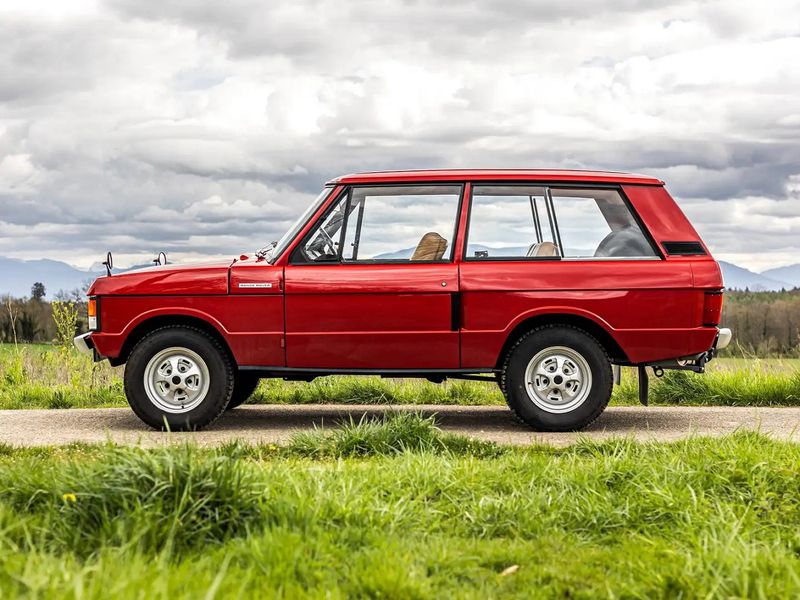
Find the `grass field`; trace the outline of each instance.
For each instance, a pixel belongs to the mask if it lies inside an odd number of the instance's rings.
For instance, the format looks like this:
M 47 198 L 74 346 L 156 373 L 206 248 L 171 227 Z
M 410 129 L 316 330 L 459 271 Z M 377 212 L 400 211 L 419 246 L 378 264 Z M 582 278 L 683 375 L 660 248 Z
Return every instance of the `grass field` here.
M 0 597 L 71 598 L 75 599 L 196 597 L 447 598 L 538 597 L 569 598 L 779 598 L 800 596 L 800 446 L 745 432 L 718 439 L 696 438 L 673 444 L 637 443 L 623 438 L 599 443 L 584 441 L 565 449 L 505 447 L 442 433 L 432 420 L 408 412 L 338 429 L 297 434 L 287 446 L 231 444 L 209 449 L 181 445 L 152 450 L 104 445 L 17 449 L 0 444 Z M 54 346 L 0 346 L 0 408 L 124 406 L 120 370 Z M 655 403 L 800 405 L 800 360 L 715 360 L 706 376 L 674 372 L 654 382 L 651 396 Z M 497 385 L 457 381 L 439 385 L 413 380 L 331 377 L 308 383 L 262 381 L 254 402 L 290 402 L 503 404 Z M 614 403 L 636 403 L 635 379 L 629 371 L 614 395 Z
M 717 439 L 697 438 L 673 444 L 639 443 L 621 439 L 600 443 L 583 442 L 566 449 L 501 447 L 443 434 L 430 421 L 411 414 L 331 432 L 299 435 L 287 447 L 231 445 L 203 450 L 188 446 L 154 450 L 108 446 L 74 446 L 45 449 L 0 449 L 0 590 L 4 597 L 79 598 L 237 597 L 414 598 L 556 597 L 561 598 L 786 598 L 800 595 L 800 445 L 774 441 L 750 432 Z
M 112 369 L 106 362 L 97 363 L 71 349 L 63 349 L 47 345 L 0 345 L 0 408 L 49 408 L 126 406 L 121 379 L 122 369 Z M 800 405 L 800 359 L 757 359 L 723 358 L 710 362 L 706 375 L 668 371 L 663 379 L 652 379 L 651 402 L 655 404 L 678 403 L 704 405 Z M 375 377 L 335 377 L 320 378 L 310 383 L 287 382 L 277 379 L 263 381 L 251 401 L 255 403 L 350 403 L 379 404 L 395 403 L 418 404 L 503 404 L 504 400 L 495 384 L 452 380 L 440 385 L 418 380 L 392 380 Z M 637 404 L 636 374 L 632 369 L 623 369 L 623 384 L 614 390 L 613 404 Z

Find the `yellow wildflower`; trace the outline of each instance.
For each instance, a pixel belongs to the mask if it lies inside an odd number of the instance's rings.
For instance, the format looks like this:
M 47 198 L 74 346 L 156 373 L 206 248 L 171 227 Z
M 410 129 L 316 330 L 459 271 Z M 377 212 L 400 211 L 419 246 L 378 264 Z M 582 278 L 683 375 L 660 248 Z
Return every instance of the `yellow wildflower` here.
M 73 493 L 64 493 L 62 497 L 64 501 L 69 502 L 75 503 L 77 500 L 76 495 Z

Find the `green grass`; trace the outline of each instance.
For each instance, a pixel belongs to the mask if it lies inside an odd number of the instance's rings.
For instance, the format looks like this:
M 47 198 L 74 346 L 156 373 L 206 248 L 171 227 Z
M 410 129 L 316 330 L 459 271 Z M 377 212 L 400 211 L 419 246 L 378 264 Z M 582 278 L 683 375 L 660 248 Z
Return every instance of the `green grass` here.
M 435 454 L 467 454 L 480 457 L 497 456 L 502 450 L 496 445 L 461 436 L 443 433 L 436 427 L 434 417 L 423 417 L 413 413 L 402 413 L 375 420 L 363 418 L 358 422 L 351 420 L 328 432 L 317 430 L 309 433 L 303 432 L 296 433 L 288 450 L 293 454 L 313 458 L 348 458 L 378 455 L 394 455 L 409 452 L 425 452 Z
M 718 439 L 696 438 L 672 444 L 638 443 L 623 438 L 599 443 L 585 441 L 562 450 L 547 447 L 511 448 L 471 442 L 441 433 L 430 419 L 402 415 L 297 437 L 287 447 L 229 444 L 212 450 L 181 446 L 150 450 L 105 445 L 31 449 L 0 448 L 0 588 L 4 597 L 81 598 L 188 596 L 192 597 L 463 598 L 511 597 L 618 598 L 796 597 L 800 592 L 800 446 L 749 432 Z
M 0 345 L 0 409 L 94 407 L 126 406 L 121 379 L 122 368 L 112 369 L 106 362 L 96 363 L 72 350 L 46 345 Z M 652 378 L 651 403 L 659 404 L 779 406 L 800 406 L 800 359 L 765 359 L 721 358 L 710 363 L 706 375 L 668 371 L 663 379 Z M 309 383 L 287 382 L 280 379 L 263 380 L 250 402 L 268 404 L 300 404 L 323 403 L 356 404 L 411 404 L 504 405 L 503 398 L 496 384 L 471 381 L 448 380 L 443 384 L 434 384 L 423 380 L 333 376 L 320 378 Z M 638 404 L 636 376 L 634 369 L 623 369 L 623 384 L 615 389 L 612 405 Z
M 80 354 L 74 349 L 41 344 L 28 344 L 16 346 L 9 344 L 0 344 L 0 409 L 39 408 L 53 408 L 126 406 L 120 370 L 111 368 L 106 362 L 93 363 L 90 358 Z
M 800 406 L 800 359 L 762 359 L 720 358 L 709 363 L 706 373 L 700 374 L 684 371 L 665 371 L 662 378 L 651 377 L 650 404 L 663 404 L 753 406 Z M 618 404 L 633 404 L 638 402 L 638 384 L 634 369 L 623 369 L 623 384 L 616 389 L 614 398 Z

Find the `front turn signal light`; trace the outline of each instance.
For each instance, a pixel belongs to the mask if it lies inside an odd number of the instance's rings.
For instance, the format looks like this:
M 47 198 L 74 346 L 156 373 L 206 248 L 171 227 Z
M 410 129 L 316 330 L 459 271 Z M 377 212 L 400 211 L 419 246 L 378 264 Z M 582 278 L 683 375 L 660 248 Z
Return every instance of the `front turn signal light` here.
M 98 305 L 97 298 L 91 297 L 88 301 L 87 307 L 88 321 L 88 326 L 90 331 L 96 331 L 99 329 L 98 324 Z

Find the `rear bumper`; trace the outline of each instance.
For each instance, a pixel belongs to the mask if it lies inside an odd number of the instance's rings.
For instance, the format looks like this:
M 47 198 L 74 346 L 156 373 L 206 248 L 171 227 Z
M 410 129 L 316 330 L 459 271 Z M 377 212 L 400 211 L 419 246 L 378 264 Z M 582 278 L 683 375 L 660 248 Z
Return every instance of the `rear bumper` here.
M 717 351 L 726 348 L 730 343 L 732 339 L 732 333 L 731 329 L 727 328 L 720 328 L 714 345 L 714 350 Z
M 732 339 L 732 331 L 728 328 L 716 328 L 716 333 L 712 344 L 709 349 L 699 353 L 685 356 L 679 358 L 645 363 L 640 363 L 640 366 L 650 366 L 656 369 L 664 370 L 666 369 L 687 370 L 703 373 L 706 364 L 718 355 L 719 351 L 727 347 L 730 343 Z

